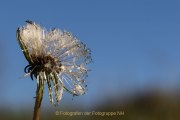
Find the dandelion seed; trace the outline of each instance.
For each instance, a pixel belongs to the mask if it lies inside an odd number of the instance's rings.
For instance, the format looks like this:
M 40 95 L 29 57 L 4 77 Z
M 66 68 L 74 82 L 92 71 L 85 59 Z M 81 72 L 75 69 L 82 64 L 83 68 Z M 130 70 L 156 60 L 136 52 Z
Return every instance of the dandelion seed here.
M 86 91 L 84 83 L 84 79 L 86 78 L 88 69 L 87 70 L 86 65 L 91 61 L 90 50 L 86 46 L 70 33 L 65 31 L 61 31 L 60 29 L 55 29 L 48 31 L 44 28 L 32 21 L 25 21 L 28 23 L 24 26 L 17 29 L 17 38 L 25 57 L 29 63 L 24 69 L 25 73 L 30 76 L 33 81 L 34 77 L 37 81 L 37 90 L 41 91 L 41 97 L 40 101 L 42 100 L 42 96 L 45 82 L 47 84 L 48 88 L 50 101 L 52 104 L 56 104 L 62 99 L 63 89 L 72 94 L 76 96 L 84 94 Z M 54 102 L 53 96 L 55 96 L 56 102 Z

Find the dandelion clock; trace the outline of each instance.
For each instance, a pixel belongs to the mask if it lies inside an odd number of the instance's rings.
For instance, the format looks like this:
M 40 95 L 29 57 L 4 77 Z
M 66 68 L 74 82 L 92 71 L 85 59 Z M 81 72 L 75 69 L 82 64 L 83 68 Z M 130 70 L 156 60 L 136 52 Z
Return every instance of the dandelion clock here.
M 29 75 L 32 80 L 36 80 L 37 84 L 33 120 L 39 120 L 39 116 L 41 103 L 43 96 L 44 86 L 47 85 L 49 96 L 50 102 L 54 105 L 58 105 L 62 97 L 64 90 L 71 94 L 75 96 L 83 95 L 86 91 L 85 78 L 86 80 L 88 70 L 87 65 L 91 60 L 91 54 L 90 50 L 85 45 L 69 32 L 58 29 L 47 30 L 39 25 L 32 21 L 26 21 L 26 25 L 18 28 L 16 33 L 17 35 L 17 39 L 24 55 L 27 61 L 28 61 L 28 65 L 24 68 L 25 76 Z

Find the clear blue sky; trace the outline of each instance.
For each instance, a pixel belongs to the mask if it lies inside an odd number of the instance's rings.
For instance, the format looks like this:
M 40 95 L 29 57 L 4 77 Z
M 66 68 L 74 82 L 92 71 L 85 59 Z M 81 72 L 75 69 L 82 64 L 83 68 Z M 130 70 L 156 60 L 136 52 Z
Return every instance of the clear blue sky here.
M 88 84 L 88 92 L 85 96 L 77 97 L 74 103 L 79 102 L 86 104 L 93 105 L 93 104 L 113 96 L 113 95 L 120 96 L 128 94 L 134 94 L 137 92 L 155 88 L 161 90 L 170 91 L 179 87 L 180 89 L 180 6 L 180 1 L 170 0 L 103 0 L 28 0 L 30 1 L 22 0 L 0 0 L 0 38 L 1 74 L 0 104 L 4 104 L 12 106 L 29 104 L 33 106 L 33 98 L 35 94 L 36 82 L 32 81 L 28 78 L 19 79 L 23 74 L 23 68 L 28 64 L 24 57 L 17 42 L 15 34 L 17 27 L 24 25 L 24 21 L 28 19 L 32 20 L 49 29 L 54 27 L 70 31 L 88 46 L 92 51 L 92 56 L 95 62 L 89 66 L 92 70 L 87 78 Z M 62 102 L 71 99 L 71 96 L 65 95 Z M 43 98 L 48 101 L 48 96 Z

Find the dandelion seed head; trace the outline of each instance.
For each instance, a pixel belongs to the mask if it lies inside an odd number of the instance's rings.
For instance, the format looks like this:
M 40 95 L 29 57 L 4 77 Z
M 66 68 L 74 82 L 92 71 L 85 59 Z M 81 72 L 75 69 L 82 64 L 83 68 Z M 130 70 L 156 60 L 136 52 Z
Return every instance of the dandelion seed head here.
M 27 21 L 27 24 L 17 30 L 17 38 L 19 43 L 26 58 L 29 63 L 25 68 L 26 73 L 30 74 L 31 78 L 36 78 L 38 84 L 40 84 L 40 80 L 47 83 L 51 103 L 54 103 L 53 94 L 56 98 L 56 102 L 58 102 L 62 99 L 63 89 L 70 93 L 74 95 L 81 95 L 85 93 L 84 80 L 87 76 L 88 69 L 86 67 L 89 62 L 91 62 L 91 52 L 86 46 L 86 45 L 81 42 L 69 32 L 65 31 L 61 31 L 60 29 L 54 29 L 49 31 L 32 21 Z

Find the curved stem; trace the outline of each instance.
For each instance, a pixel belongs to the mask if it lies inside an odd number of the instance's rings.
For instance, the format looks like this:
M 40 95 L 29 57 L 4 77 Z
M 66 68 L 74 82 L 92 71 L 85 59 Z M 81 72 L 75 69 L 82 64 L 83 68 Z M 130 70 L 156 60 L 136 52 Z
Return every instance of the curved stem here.
M 35 100 L 36 98 L 35 103 L 34 110 L 33 119 L 34 120 L 40 120 L 40 109 L 43 96 L 43 92 L 44 86 L 42 82 L 43 82 L 40 78 L 39 80 L 39 84 L 37 84 L 36 96 Z

